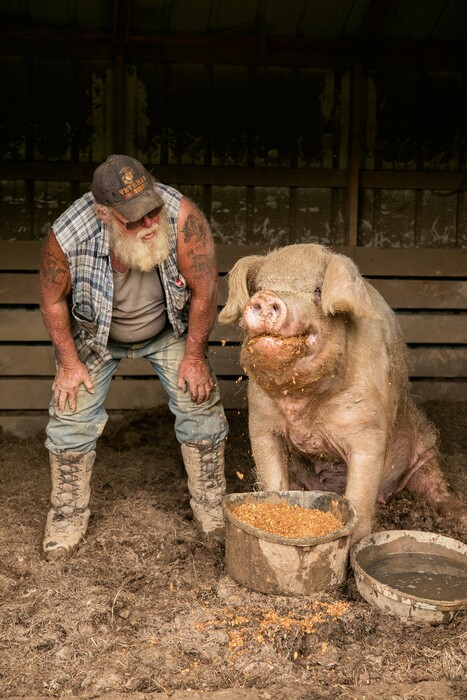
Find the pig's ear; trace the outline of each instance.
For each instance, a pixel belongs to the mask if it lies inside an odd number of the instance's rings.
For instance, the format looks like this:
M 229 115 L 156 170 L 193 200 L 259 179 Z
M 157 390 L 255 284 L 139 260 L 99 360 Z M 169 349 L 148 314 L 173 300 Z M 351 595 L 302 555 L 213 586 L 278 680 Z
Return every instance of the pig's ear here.
M 224 324 L 233 323 L 239 319 L 243 311 L 244 306 L 255 291 L 254 282 L 256 274 L 263 263 L 265 257 L 257 255 L 242 258 L 237 261 L 228 274 L 228 296 L 226 304 L 219 314 L 218 320 Z
M 333 254 L 329 259 L 322 287 L 321 300 L 323 312 L 327 315 L 332 315 L 338 313 L 348 313 L 359 318 L 380 318 L 367 290 L 365 283 L 356 266 L 351 259 L 339 254 Z

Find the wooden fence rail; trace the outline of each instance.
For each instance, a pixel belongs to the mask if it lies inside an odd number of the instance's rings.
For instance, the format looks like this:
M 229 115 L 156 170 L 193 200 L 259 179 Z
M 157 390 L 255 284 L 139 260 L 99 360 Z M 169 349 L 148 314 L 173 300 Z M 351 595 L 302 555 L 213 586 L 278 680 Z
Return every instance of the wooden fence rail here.
M 396 312 L 408 344 L 410 374 L 414 392 L 422 400 L 467 400 L 467 251 L 458 249 L 384 249 L 351 247 L 338 250 L 353 258 L 363 275 L 379 290 Z M 17 241 L 2 241 L 0 245 L 0 425 L 7 428 L 22 419 L 28 420 L 38 413 L 46 416 L 54 370 L 53 350 L 43 326 L 38 303 L 38 269 L 41 242 Z M 166 397 L 148 362 L 142 359 L 122 361 L 112 382 L 106 404 L 109 411 L 146 409 L 166 401 Z M 225 408 L 242 408 L 246 406 L 246 378 L 239 361 L 240 331 L 235 327 L 216 324 L 210 338 L 210 361 L 218 378 Z M 227 288 L 225 275 L 239 257 L 267 251 L 254 246 L 218 245 L 219 280 L 219 304 L 225 303 Z

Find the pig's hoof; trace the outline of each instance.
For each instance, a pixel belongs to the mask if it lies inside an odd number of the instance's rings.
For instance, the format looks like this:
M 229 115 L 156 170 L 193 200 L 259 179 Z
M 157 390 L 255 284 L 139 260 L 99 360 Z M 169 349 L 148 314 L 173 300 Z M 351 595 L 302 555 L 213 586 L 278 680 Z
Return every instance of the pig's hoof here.
M 357 528 L 351 536 L 351 544 L 354 544 L 364 537 L 370 534 L 371 534 L 372 530 L 371 526 L 367 525 L 369 526 L 363 526 L 357 527 Z
M 437 504 L 437 509 L 440 519 L 437 524 L 439 530 L 444 532 L 448 530 L 452 531 L 451 536 L 463 542 L 467 541 L 467 506 L 458 499 L 453 497 L 448 500 L 446 500 L 441 503 Z
M 441 515 L 448 521 L 460 527 L 463 531 L 467 531 L 467 507 L 463 502 L 453 496 L 439 504 L 438 509 Z

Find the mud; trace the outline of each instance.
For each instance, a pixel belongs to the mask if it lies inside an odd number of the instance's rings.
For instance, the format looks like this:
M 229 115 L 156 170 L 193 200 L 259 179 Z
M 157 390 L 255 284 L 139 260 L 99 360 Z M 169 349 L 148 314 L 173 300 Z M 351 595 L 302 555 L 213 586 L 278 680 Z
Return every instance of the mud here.
M 223 547 L 204 543 L 193 525 L 184 471 L 170 413 L 164 408 L 132 415 L 108 426 L 99 444 L 92 482 L 91 519 L 85 542 L 73 558 L 60 565 L 46 563 L 39 554 L 50 489 L 48 462 L 42 436 L 23 439 L 2 435 L 0 461 L 0 696 L 4 698 L 131 698 L 239 700 L 346 698 L 389 700 L 466 697 L 467 615 L 458 615 L 447 625 L 406 624 L 373 608 L 360 597 L 351 574 L 337 591 L 316 597 L 275 596 L 258 593 L 239 585 L 227 574 Z M 425 408 L 439 429 L 444 470 L 451 487 L 467 498 L 467 404 L 430 403 Z M 420 529 L 460 538 L 460 533 L 424 503 L 403 492 L 386 505 L 378 507 L 379 529 Z M 245 411 L 229 411 L 231 430 L 226 452 L 228 493 L 252 491 L 254 482 Z

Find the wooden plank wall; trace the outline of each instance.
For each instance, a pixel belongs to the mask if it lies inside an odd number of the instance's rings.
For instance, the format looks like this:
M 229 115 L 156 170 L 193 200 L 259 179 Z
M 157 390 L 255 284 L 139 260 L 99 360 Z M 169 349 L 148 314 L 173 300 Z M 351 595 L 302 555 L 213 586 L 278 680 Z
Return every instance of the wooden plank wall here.
M 353 247 L 337 249 L 353 258 L 361 271 L 383 295 L 396 311 L 409 347 L 410 374 L 414 392 L 422 400 L 467 401 L 467 250 L 439 249 L 393 249 Z M 53 351 L 43 326 L 38 304 L 38 267 L 41 242 L 2 241 L 0 245 L 0 425 L 6 427 L 23 416 L 29 419 L 38 412 L 45 415 L 50 397 L 54 365 Z M 146 409 L 166 401 L 165 395 L 149 364 L 144 359 L 122 362 L 112 383 L 106 404 L 109 411 Z M 240 333 L 237 328 L 217 324 L 213 330 L 210 341 L 211 362 L 218 378 L 225 408 L 244 408 L 246 404 L 246 378 L 239 362 Z M 255 245 L 218 245 L 219 281 L 219 304 L 225 303 L 227 287 L 225 275 L 240 256 L 266 251 Z

